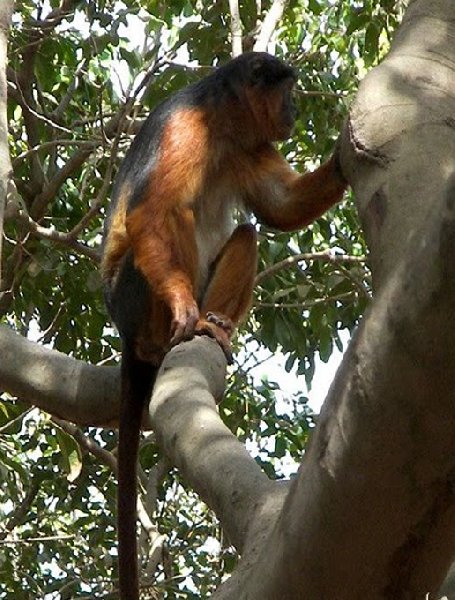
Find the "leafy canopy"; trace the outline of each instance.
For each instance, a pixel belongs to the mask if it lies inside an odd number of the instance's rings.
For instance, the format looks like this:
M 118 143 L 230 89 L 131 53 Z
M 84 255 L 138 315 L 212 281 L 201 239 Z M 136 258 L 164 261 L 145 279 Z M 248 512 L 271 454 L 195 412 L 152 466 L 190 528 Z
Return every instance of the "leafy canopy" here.
M 197 79 L 230 56 L 230 17 L 226 3 L 173 0 L 94 0 L 65 2 L 65 13 L 59 0 L 22 0 L 16 7 L 9 45 L 8 88 L 9 137 L 18 202 L 6 215 L 3 271 L 8 292 L 0 299 L 0 319 L 24 334 L 77 358 L 96 364 L 117 363 L 120 344 L 105 311 L 97 265 L 102 228 L 112 180 L 121 158 L 149 109 L 178 89 Z M 317 355 L 327 362 L 335 346 L 342 350 L 340 331 L 354 329 L 371 293 L 364 247 L 352 203 L 347 200 L 304 231 L 289 235 L 260 229 L 259 277 L 252 312 L 238 337 L 239 357 L 230 377 L 226 397 L 220 409 L 231 430 L 244 440 L 270 477 L 282 477 L 300 458 L 315 417 L 307 406 L 305 392 L 288 398 L 275 382 L 257 375 L 269 368 L 257 363 L 280 350 L 285 356 L 287 370 L 294 369 L 311 383 Z M 27 397 L 17 401 L 3 394 L 0 403 L 0 467 L 4 484 L 0 490 L 0 598 L 36 598 L 109 597 L 116 574 L 115 480 L 110 463 L 96 448 L 115 453 L 116 435 L 111 431 L 81 431 L 27 406 Z M 398 20 L 393 1 L 333 2 L 326 0 L 290 0 L 275 38 L 275 53 L 294 65 L 299 73 L 297 96 L 298 119 L 294 137 L 282 145 L 282 151 L 297 169 L 311 168 L 330 154 L 361 74 L 379 59 Z M 144 481 L 152 475 L 159 481 L 151 511 L 166 544 L 168 558 L 157 566 L 157 586 L 165 588 L 169 598 L 205 598 L 234 566 L 236 556 L 227 545 L 213 516 L 162 461 L 151 435 L 144 442 L 140 455 Z M 271 4 L 247 0 L 240 8 L 246 42 Z

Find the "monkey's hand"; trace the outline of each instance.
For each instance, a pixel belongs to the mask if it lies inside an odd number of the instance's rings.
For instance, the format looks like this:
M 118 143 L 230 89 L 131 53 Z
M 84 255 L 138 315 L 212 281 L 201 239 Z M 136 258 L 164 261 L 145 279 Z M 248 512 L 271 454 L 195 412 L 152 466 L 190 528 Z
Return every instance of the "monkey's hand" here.
M 217 341 L 223 351 L 228 362 L 228 364 L 232 364 L 233 360 L 232 348 L 230 340 L 234 327 L 232 321 L 223 315 L 207 312 L 206 317 L 198 321 L 195 328 L 195 335 L 207 335 Z
M 346 184 L 348 183 L 346 178 L 343 172 L 340 156 L 341 150 L 341 134 L 336 142 L 332 155 L 331 159 L 328 161 L 333 161 L 334 171 L 336 177 L 337 177 Z
M 176 302 L 172 310 L 173 315 L 171 329 L 171 347 L 182 341 L 190 339 L 195 335 L 195 328 L 200 316 L 198 307 L 194 299 L 191 298 L 185 301 L 181 299 Z

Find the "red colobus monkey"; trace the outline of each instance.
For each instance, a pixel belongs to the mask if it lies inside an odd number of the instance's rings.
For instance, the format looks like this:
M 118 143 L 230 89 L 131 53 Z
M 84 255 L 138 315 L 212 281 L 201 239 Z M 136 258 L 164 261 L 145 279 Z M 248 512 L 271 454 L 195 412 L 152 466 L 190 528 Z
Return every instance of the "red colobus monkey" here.
M 275 149 L 273 142 L 286 139 L 293 129 L 294 115 L 291 93 L 296 78 L 293 69 L 269 54 L 252 52 L 235 58 L 198 82 L 176 93 L 151 112 L 127 153 L 115 180 L 110 214 L 106 220 L 102 272 L 108 309 L 122 338 L 122 407 L 120 415 L 118 517 L 120 590 L 122 600 L 137 600 L 139 596 L 136 533 L 136 467 L 141 417 L 145 400 L 150 393 L 158 367 L 169 347 L 195 335 L 207 334 L 216 339 L 229 359 L 231 355 L 230 338 L 235 327 L 249 309 L 257 263 L 256 235 L 254 227 L 246 224 L 235 227 L 233 214 L 236 207 L 243 206 L 252 211 L 263 224 L 286 231 L 304 227 L 341 199 L 346 186 L 336 154 L 312 173 L 297 174 Z

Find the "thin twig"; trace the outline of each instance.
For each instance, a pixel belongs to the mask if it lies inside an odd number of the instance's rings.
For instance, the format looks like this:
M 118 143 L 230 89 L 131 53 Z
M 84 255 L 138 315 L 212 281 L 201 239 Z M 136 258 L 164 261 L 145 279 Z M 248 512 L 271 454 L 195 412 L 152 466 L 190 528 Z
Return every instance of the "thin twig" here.
M 117 475 L 117 460 L 111 452 L 103 448 L 94 440 L 83 433 L 79 427 L 67 421 L 58 418 L 54 416 L 52 416 L 51 420 L 62 429 L 73 437 L 82 448 L 99 459 L 107 466 L 111 469 L 113 473 Z
M 0 540 L 0 545 L 20 544 L 39 543 L 50 541 L 54 541 L 67 540 L 73 539 L 77 536 L 73 535 L 62 535 L 60 536 L 45 536 L 41 537 L 20 539 L 10 540 L 6 539 L 4 540 Z
M 274 274 L 279 271 L 290 267 L 297 263 L 305 261 L 321 261 L 334 264 L 361 264 L 365 262 L 365 257 L 339 254 L 334 254 L 329 250 L 319 251 L 321 252 L 307 253 L 303 253 L 291 256 L 265 269 L 256 276 L 255 284 L 259 283 L 264 279 Z
M 36 109 L 32 107 L 30 103 L 26 98 L 22 89 L 22 88 L 16 80 L 14 88 L 14 83 L 10 80 L 8 82 L 9 92 L 11 95 L 11 89 L 14 90 L 14 95 L 16 102 L 32 116 L 37 120 L 42 122 L 48 125 L 52 128 L 68 134 L 73 134 L 72 130 L 59 124 L 54 120 L 37 111 Z M 28 135 L 29 139 L 33 136 Z
M 19 210 L 16 214 L 16 219 L 26 226 L 29 232 L 39 238 L 49 240 L 70 248 L 79 254 L 87 257 L 96 262 L 99 262 L 100 258 L 100 254 L 98 249 L 90 247 L 77 241 L 68 233 L 58 231 L 54 229 L 43 227 L 37 223 L 23 210 Z
M 102 448 L 96 441 L 84 434 L 80 428 L 73 424 L 59 418 L 52 416 L 51 420 L 62 429 L 74 437 L 74 438 L 82 448 L 96 457 L 104 464 L 109 467 L 116 477 L 118 475 L 118 462 L 114 453 Z M 148 513 L 141 499 L 138 497 L 137 506 L 138 516 L 142 529 L 146 532 L 147 538 L 151 541 L 152 545 L 156 545 L 157 527 L 150 518 Z
M 361 279 L 357 277 L 348 269 L 343 265 L 340 264 L 337 269 L 337 271 L 351 281 L 359 290 L 364 298 L 370 301 L 371 297 L 370 292 Z
M 30 25 L 38 32 L 43 32 L 48 33 L 57 26 L 57 25 L 74 11 L 79 3 L 79 0 L 63 0 L 60 5 L 60 6 L 51 11 L 44 20 L 38 20 L 30 19 Z
M 163 61 L 165 65 L 171 66 L 175 68 L 192 71 L 203 71 L 205 70 L 211 72 L 217 68 L 212 65 L 198 64 L 190 64 L 186 63 L 178 62 L 172 59 L 164 59 Z
M 293 91 L 298 95 L 309 97 L 326 97 L 340 99 L 348 98 L 348 94 L 340 92 L 340 93 L 324 91 L 306 90 L 297 88 Z
M 99 145 L 101 145 L 101 139 L 98 143 L 93 140 L 62 139 L 57 140 L 53 140 L 46 142 L 40 144 L 27 150 L 15 157 L 12 163 L 14 169 L 18 166 L 20 162 L 37 152 L 58 146 L 88 146 L 94 148 Z
M 281 309 L 293 309 L 306 310 L 322 304 L 326 304 L 329 302 L 347 300 L 355 297 L 356 293 L 351 291 L 343 294 L 316 299 L 312 301 L 287 303 L 273 302 L 258 302 L 254 304 L 255 307 Z
M 88 66 L 91 57 L 85 57 L 82 61 L 76 70 L 72 80 L 66 92 L 61 99 L 58 105 L 52 112 L 50 116 L 54 121 L 59 121 L 64 113 L 68 107 L 77 89 L 80 80 L 80 76 Z
M 0 434 L 3 434 L 8 431 L 9 428 L 24 419 L 26 415 L 36 408 L 32 406 L 21 413 L 16 417 L 12 420 L 8 422 L 0 428 Z
M 5 531 L 0 533 L 0 540 L 4 540 L 10 532 L 23 523 L 29 511 L 32 504 L 38 493 L 40 486 L 40 482 L 38 477 L 33 477 L 31 481 L 29 489 L 22 501 L 18 504 L 10 515 L 5 526 Z

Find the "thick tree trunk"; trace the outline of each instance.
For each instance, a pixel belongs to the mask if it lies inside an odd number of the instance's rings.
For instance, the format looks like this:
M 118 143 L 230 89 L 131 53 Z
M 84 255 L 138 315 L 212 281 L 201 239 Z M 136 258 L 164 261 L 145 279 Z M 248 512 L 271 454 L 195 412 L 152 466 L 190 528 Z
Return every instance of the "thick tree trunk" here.
M 210 340 L 196 340 L 173 350 L 164 361 L 150 409 L 150 417 L 160 442 L 194 488 L 218 514 L 232 541 L 242 550 L 242 560 L 233 575 L 213 597 L 220 599 L 397 600 L 434 598 L 455 553 L 455 261 L 455 21 L 452 0 L 414 0 L 388 56 L 362 83 L 341 143 L 343 168 L 354 190 L 370 249 L 376 296 L 351 345 L 334 382 L 299 473 L 289 487 L 269 481 L 219 420 L 213 398 L 219 393 L 224 367 L 222 355 Z M 115 417 L 117 371 L 105 368 L 84 371 L 82 364 L 45 349 L 33 350 L 30 343 L 0 327 L 0 384 L 7 390 L 34 401 L 56 414 L 81 422 L 100 422 Z
M 416 0 L 410 7 L 387 59 L 364 80 L 354 103 L 342 145 L 343 166 L 355 193 L 370 249 L 376 296 L 346 355 L 325 404 L 310 447 L 274 527 L 254 565 L 241 565 L 235 575 L 220 589 L 215 598 L 342 600 L 417 599 L 434 598 L 455 553 L 455 262 L 455 28 L 452 0 Z

